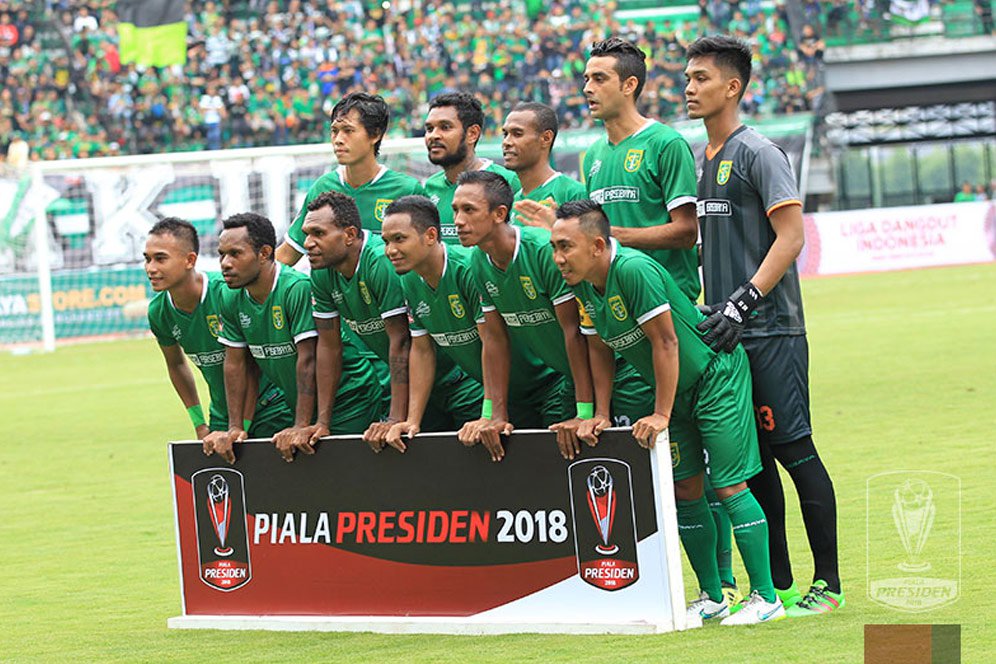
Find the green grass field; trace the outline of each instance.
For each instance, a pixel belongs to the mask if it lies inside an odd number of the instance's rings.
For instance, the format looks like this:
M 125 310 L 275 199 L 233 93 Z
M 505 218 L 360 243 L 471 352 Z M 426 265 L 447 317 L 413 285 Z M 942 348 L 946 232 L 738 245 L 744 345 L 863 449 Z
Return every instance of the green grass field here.
M 996 265 L 813 280 L 804 282 L 812 358 L 811 373 L 815 439 L 835 481 L 838 499 L 841 566 L 848 602 L 846 609 L 827 617 L 737 629 L 713 626 L 689 632 L 650 637 L 525 635 L 490 637 L 187 631 L 167 630 L 166 619 L 181 613 L 165 440 L 190 437 L 189 423 L 168 382 L 162 361 L 152 338 L 64 347 L 55 353 L 24 356 L 0 355 L 0 407 L 6 429 L 0 452 L 0 662 L 314 661 L 319 660 L 459 662 L 476 661 L 537 662 L 570 661 L 613 662 L 861 662 L 864 625 L 880 623 L 961 623 L 964 662 L 996 662 L 996 630 L 985 626 L 993 606 L 986 576 L 996 565 L 991 536 L 994 503 L 990 484 L 996 404 Z M 962 479 L 962 582 L 957 603 L 922 614 L 903 613 L 872 603 L 866 595 L 866 526 L 894 531 L 890 504 L 866 506 L 866 479 L 877 472 L 934 469 Z M 791 544 L 798 581 L 808 583 L 811 566 L 794 494 L 790 494 Z M 949 543 L 938 565 L 957 563 L 957 542 Z M 948 510 L 937 521 L 955 518 Z

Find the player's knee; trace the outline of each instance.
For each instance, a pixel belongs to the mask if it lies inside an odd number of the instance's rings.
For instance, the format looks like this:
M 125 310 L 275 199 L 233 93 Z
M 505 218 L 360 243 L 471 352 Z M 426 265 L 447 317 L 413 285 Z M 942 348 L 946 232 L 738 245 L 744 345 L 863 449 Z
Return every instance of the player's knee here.
M 674 481 L 674 491 L 675 499 L 679 501 L 698 501 L 703 495 L 703 474 L 692 477 Z
M 741 482 L 733 485 L 722 487 L 712 487 L 717 497 L 722 501 L 734 496 L 746 490 L 747 490 L 747 482 Z

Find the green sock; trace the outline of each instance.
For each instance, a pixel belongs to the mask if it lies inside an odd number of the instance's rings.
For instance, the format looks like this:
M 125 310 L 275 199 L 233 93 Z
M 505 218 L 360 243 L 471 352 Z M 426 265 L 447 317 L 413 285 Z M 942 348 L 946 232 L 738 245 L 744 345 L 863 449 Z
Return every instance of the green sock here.
M 755 589 L 767 602 L 773 602 L 777 598 L 771 576 L 767 521 L 764 512 L 748 488 L 722 501 L 733 525 L 733 533 L 742 559 L 748 574 L 752 593 Z
M 680 539 L 695 573 L 701 590 L 705 591 L 713 601 L 721 602 L 723 597 L 715 553 L 716 547 L 716 529 L 704 496 L 695 501 L 677 501 L 677 516 Z
M 732 565 L 732 525 L 726 510 L 706 479 L 705 484 L 705 494 L 717 531 L 717 542 L 716 555 L 719 573 L 722 582 L 731 586 L 736 586 Z

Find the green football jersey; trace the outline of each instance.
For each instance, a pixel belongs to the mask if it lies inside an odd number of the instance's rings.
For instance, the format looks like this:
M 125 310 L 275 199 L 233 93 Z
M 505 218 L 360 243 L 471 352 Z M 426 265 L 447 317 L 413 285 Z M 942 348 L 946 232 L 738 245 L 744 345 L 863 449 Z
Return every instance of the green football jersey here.
M 346 181 L 345 166 L 339 166 L 334 171 L 322 175 L 309 189 L 298 214 L 288 229 L 285 240 L 300 253 L 306 253 L 303 247 L 305 235 L 302 229 L 307 210 L 307 205 L 323 192 L 332 190 L 347 195 L 354 199 L 359 210 L 361 225 L 365 229 L 380 233 L 385 209 L 394 200 L 406 195 L 421 195 L 425 193 L 422 186 L 416 178 L 388 168 L 382 165 L 376 176 L 369 182 L 357 188 L 353 188 Z
M 588 197 L 585 185 L 559 172 L 555 172 L 548 180 L 528 193 L 524 195 L 522 187 L 515 192 L 514 201 L 531 200 L 541 203 L 549 207 L 555 204 L 559 206 L 568 201 L 584 199 Z M 510 213 L 510 222 L 518 225 L 514 208 Z
M 446 242 L 453 245 L 460 245 L 453 222 L 454 217 L 452 206 L 453 197 L 456 189 L 456 183 L 452 183 L 447 179 L 445 171 L 441 170 L 426 179 L 424 185 L 425 195 L 429 197 L 436 206 L 439 212 L 441 227 L 441 238 Z M 521 187 L 517 174 L 495 163 L 491 159 L 481 159 L 482 166 L 480 170 L 493 172 L 502 176 L 509 184 L 513 191 L 518 191 Z
M 679 373 L 677 391 L 682 392 L 694 386 L 716 354 L 701 339 L 702 333 L 695 328 L 705 318 L 685 296 L 669 273 L 651 258 L 638 250 L 622 247 L 613 238 L 611 260 L 604 294 L 600 294 L 591 283 L 583 281 L 574 287 L 574 292 L 583 304 L 593 328 L 582 326 L 584 334 L 598 334 L 604 342 L 632 365 L 649 385 L 656 385 L 651 345 L 641 327 L 643 323 L 670 310 L 678 341 L 679 355 Z
M 656 121 L 649 121 L 642 128 L 613 146 L 605 136 L 598 139 L 585 154 L 582 168 L 589 197 L 602 205 L 612 225 L 622 227 L 651 227 L 670 222 L 670 211 L 683 205 L 696 202 L 697 183 L 695 161 L 689 145 L 677 131 Z M 691 301 L 697 300 L 700 290 L 697 253 L 695 247 L 685 250 L 654 250 L 645 252 L 664 266 Z
M 402 276 L 402 285 L 409 308 L 412 337 L 430 335 L 438 348 L 469 375 L 483 384 L 482 345 L 477 326 L 485 320 L 481 306 L 481 293 L 471 271 L 470 250 L 459 246 L 445 245 L 446 259 L 439 284 L 434 290 L 414 270 Z M 511 344 L 509 387 L 509 400 L 542 393 L 557 379 L 556 372 L 543 365 L 537 357 L 523 352 L 517 344 Z
M 549 366 L 570 379 L 572 376 L 560 325 L 554 308 L 564 302 L 576 300 L 553 261 L 549 232 L 542 228 L 513 226 L 516 236 L 515 248 L 511 262 L 502 270 L 495 266 L 490 257 L 477 246 L 472 251 L 471 266 L 473 275 L 481 291 L 482 312 L 498 310 L 506 324 L 512 345 L 523 346 Z
M 227 300 L 228 304 L 223 310 L 220 341 L 226 345 L 237 347 L 247 347 L 259 365 L 263 374 L 284 391 L 288 407 L 295 413 L 297 392 L 296 387 L 297 343 L 318 335 L 313 319 L 310 280 L 301 273 L 277 263 L 274 284 L 265 302 L 259 304 L 243 288 Z M 344 335 L 342 376 L 336 398 L 335 411 L 337 417 L 366 410 L 371 399 L 381 400 L 381 383 L 372 364 Z M 377 385 L 376 396 L 371 396 L 371 388 Z
M 228 415 L 224 379 L 224 368 L 225 346 L 219 342 L 221 323 L 221 311 L 225 297 L 231 297 L 231 292 L 219 273 L 202 273 L 203 281 L 201 299 L 194 311 L 188 314 L 176 308 L 168 291 L 161 292 L 155 295 L 149 304 L 148 317 L 150 327 L 159 344 L 165 347 L 179 344 L 191 363 L 198 368 L 207 385 L 210 399 L 209 418 L 210 429 L 214 431 L 228 430 Z M 281 409 L 282 393 L 265 377 L 261 375 L 256 410 L 253 419 L 262 419 Z

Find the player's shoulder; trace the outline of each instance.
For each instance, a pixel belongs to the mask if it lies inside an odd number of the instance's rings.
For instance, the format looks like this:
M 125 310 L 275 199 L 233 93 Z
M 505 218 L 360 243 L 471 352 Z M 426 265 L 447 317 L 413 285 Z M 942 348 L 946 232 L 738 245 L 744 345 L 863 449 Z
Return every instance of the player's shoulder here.
M 518 227 L 520 234 L 520 240 L 522 245 L 535 249 L 542 249 L 550 246 L 551 232 L 547 229 L 538 227 L 526 226 Z
M 663 269 L 657 261 L 642 251 L 616 244 L 616 254 L 613 264 L 614 270 L 620 273 L 629 274 L 640 274 L 644 278 L 655 273 L 660 273 Z
M 167 291 L 161 291 L 154 294 L 150 300 L 147 310 L 147 315 L 150 321 L 156 321 L 160 320 L 168 313 L 169 309 L 167 297 Z
M 431 188 L 442 188 L 449 185 L 446 175 L 444 170 L 440 170 L 426 178 L 423 184 L 424 188 L 427 190 Z
M 382 177 L 382 183 L 390 186 L 395 189 L 404 189 L 412 192 L 416 192 L 422 190 L 422 184 L 417 178 L 407 173 L 388 168 Z
M 787 160 L 784 150 L 770 139 L 751 127 L 746 127 L 732 137 L 727 147 L 731 153 L 743 160 L 764 159 L 770 159 Z
M 652 120 L 642 129 L 638 133 L 637 138 L 649 144 L 657 145 L 662 147 L 670 144 L 676 141 L 686 142 L 682 134 L 672 127 L 656 120 Z
M 516 173 L 507 168 L 492 161 L 483 170 L 495 173 L 501 175 L 510 185 L 514 191 L 521 188 L 521 183 Z
M 308 191 L 308 197 L 312 198 L 326 191 L 334 190 L 338 192 L 341 188 L 341 182 L 339 174 L 335 169 L 320 176 L 311 186 Z
M 555 187 L 559 190 L 556 197 L 562 199 L 557 201 L 557 204 L 574 200 L 578 200 L 587 198 L 587 193 L 584 184 L 577 180 L 563 173 L 559 173 L 554 183 Z
M 461 245 L 447 244 L 445 248 L 447 252 L 447 263 L 461 268 L 466 268 L 471 265 L 476 248 L 469 248 Z
M 309 288 L 311 280 L 309 276 L 291 267 L 284 265 L 277 265 L 280 272 L 277 278 L 278 285 L 285 289 L 292 289 L 300 287 L 302 283 Z

